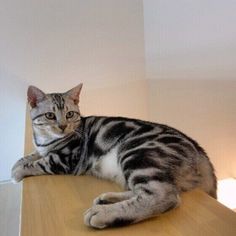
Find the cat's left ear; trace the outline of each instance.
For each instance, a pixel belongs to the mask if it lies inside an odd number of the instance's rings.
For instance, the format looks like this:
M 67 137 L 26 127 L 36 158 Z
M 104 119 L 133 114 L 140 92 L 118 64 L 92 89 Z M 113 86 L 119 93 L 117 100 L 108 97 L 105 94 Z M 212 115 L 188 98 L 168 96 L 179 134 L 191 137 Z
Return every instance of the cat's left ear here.
M 69 98 L 73 100 L 76 105 L 78 104 L 80 99 L 79 99 L 81 91 L 83 85 L 82 83 L 77 86 L 66 92 L 66 95 L 70 97 Z

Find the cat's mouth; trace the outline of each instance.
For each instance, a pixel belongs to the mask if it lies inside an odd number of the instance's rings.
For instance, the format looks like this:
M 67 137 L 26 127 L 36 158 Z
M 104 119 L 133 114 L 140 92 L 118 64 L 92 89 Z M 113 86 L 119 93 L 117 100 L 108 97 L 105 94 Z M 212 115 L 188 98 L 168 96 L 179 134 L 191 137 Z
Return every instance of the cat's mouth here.
M 58 128 L 57 131 L 57 133 L 62 136 L 65 136 L 74 132 L 74 130 L 70 127 L 65 128 L 67 129 L 62 129 Z
M 69 126 L 65 127 L 67 128 L 62 127 L 64 128 L 59 128 L 59 126 L 55 126 L 53 127 L 49 127 L 49 129 L 47 129 L 47 132 L 55 137 L 62 138 L 65 136 L 67 136 L 67 135 L 72 133 L 75 131 Z
M 53 128 L 55 129 L 52 129 L 50 133 L 51 133 L 55 136 L 60 137 L 60 138 L 69 134 L 70 132 L 71 134 L 71 131 L 67 129 L 61 130 L 63 129 L 57 128 Z
M 69 131 L 65 130 L 59 130 L 58 133 L 63 136 L 64 135 L 66 135 L 70 133 Z

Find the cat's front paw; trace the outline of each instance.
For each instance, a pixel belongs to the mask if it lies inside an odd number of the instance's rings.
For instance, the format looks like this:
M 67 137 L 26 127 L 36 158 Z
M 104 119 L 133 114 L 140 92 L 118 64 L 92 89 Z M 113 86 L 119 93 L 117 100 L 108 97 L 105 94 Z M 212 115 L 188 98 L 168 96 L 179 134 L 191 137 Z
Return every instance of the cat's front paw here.
M 107 223 L 109 219 L 110 218 L 106 208 L 104 205 L 96 205 L 86 211 L 84 215 L 84 223 L 88 226 L 95 228 L 101 229 L 107 227 L 108 225 Z
M 29 175 L 27 168 L 28 168 L 32 165 L 32 161 L 28 160 L 24 158 L 22 158 L 16 162 L 11 171 L 11 178 L 13 183 L 17 183 L 21 181 L 24 177 Z
M 19 168 L 15 169 L 14 171 L 12 171 L 11 175 L 11 179 L 13 183 L 17 183 L 21 181 L 24 177 L 23 171 Z
M 121 206 L 117 205 L 117 202 L 116 204 L 106 205 L 95 205 L 86 211 L 84 215 L 84 223 L 88 226 L 99 229 L 102 229 L 108 227 L 118 227 L 128 225 L 134 223 L 136 220 L 129 215 L 128 217 L 125 211 L 121 211 Z

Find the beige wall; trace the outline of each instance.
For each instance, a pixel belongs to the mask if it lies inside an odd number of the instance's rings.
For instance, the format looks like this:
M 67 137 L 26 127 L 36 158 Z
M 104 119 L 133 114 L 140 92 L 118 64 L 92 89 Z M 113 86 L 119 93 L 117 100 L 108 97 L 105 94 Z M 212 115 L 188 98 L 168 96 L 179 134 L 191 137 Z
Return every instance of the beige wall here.
M 148 119 L 148 83 L 144 80 L 139 80 L 141 81 L 129 82 L 114 86 L 110 86 L 102 88 L 89 90 L 84 87 L 81 95 L 81 99 L 80 108 L 83 115 L 96 115 L 119 116 L 124 116 L 128 117 L 144 119 Z
M 181 130 L 199 142 L 205 149 L 209 155 L 215 167 L 217 176 L 220 179 L 228 177 L 236 177 L 236 151 L 235 147 L 236 141 L 236 80 L 151 80 L 149 82 L 149 103 L 150 119 L 158 122 L 167 124 Z

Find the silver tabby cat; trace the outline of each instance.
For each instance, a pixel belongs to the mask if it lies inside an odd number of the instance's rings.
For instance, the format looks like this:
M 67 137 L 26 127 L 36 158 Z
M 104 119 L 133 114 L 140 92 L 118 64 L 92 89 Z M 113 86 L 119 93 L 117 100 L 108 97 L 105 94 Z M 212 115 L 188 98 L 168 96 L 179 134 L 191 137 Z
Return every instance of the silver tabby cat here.
M 33 135 L 36 152 L 18 161 L 12 169 L 12 177 L 15 182 L 20 182 L 25 176 L 62 174 L 83 175 L 92 175 L 118 182 L 124 188 L 125 192 L 113 192 L 105 193 L 96 198 L 93 205 L 85 214 L 84 221 L 86 225 L 96 228 L 103 228 L 113 226 L 119 226 L 138 222 L 165 212 L 176 207 L 180 204 L 180 193 L 198 187 L 216 199 L 216 179 L 213 167 L 203 149 L 193 140 L 184 134 L 172 128 L 165 125 L 134 119 L 118 117 L 101 117 L 93 116 L 85 117 L 81 116 L 78 105 L 82 84 L 65 93 L 46 94 L 34 86 L 28 87 L 28 101 L 31 107 L 31 114 L 33 129 Z

